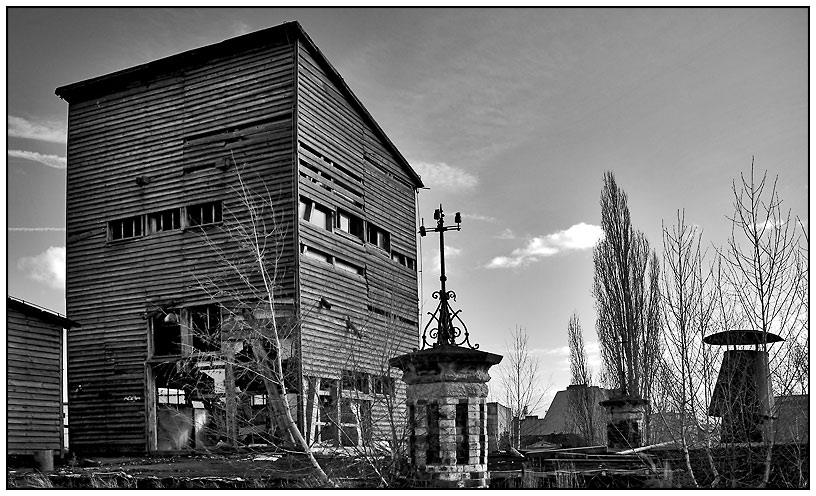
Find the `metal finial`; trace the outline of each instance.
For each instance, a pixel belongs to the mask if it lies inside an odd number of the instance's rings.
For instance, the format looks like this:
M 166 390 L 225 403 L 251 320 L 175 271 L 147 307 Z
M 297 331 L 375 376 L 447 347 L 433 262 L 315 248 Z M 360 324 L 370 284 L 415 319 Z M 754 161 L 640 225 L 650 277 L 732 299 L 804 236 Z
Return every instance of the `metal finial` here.
M 437 222 L 437 226 L 432 229 L 427 229 L 424 224 L 420 227 L 419 234 L 424 237 L 428 232 L 438 232 L 440 237 L 440 290 L 433 293 L 433 298 L 441 301 L 433 313 L 429 313 L 430 319 L 423 332 L 422 349 L 430 347 L 467 345 L 470 349 L 478 349 L 478 345 L 472 345 L 469 341 L 469 334 L 466 326 L 459 316 L 460 310 L 453 310 L 449 302 L 457 299 L 454 291 L 447 290 L 446 285 L 444 237 L 444 232 L 450 230 L 461 230 L 461 215 L 459 211 L 455 215 L 456 225 L 444 226 L 444 219 L 445 215 L 441 203 L 439 208 L 434 213 L 434 218 Z M 463 335 L 462 340 L 457 343 L 457 339 Z M 435 320 L 437 324 L 436 327 L 432 327 Z

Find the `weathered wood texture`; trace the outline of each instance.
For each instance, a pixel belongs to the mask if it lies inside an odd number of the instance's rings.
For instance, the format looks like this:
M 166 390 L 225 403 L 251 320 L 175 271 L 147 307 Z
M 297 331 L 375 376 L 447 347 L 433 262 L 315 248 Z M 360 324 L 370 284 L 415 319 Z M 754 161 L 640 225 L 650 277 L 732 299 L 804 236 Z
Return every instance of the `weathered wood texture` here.
M 300 376 L 338 378 L 342 370 L 357 369 L 373 375 L 389 374 L 387 358 L 410 351 L 418 342 L 417 271 L 393 260 L 391 253 L 355 237 L 317 227 L 298 218 L 298 199 L 302 196 L 335 210 L 340 208 L 389 233 L 391 249 L 416 261 L 415 190 L 420 181 L 295 22 L 160 61 L 61 90 L 70 94 L 67 187 L 67 314 L 84 325 L 68 338 L 68 384 L 72 448 L 81 451 L 141 452 L 149 447 L 148 343 L 148 313 L 197 305 L 212 301 L 200 282 L 212 277 L 233 291 L 247 286 L 218 261 L 217 251 L 240 261 L 240 252 L 227 233 L 246 219 L 240 200 L 238 173 L 250 191 L 273 201 L 275 215 L 265 217 L 266 225 L 280 230 L 273 248 L 278 265 L 276 295 L 300 305 Z M 135 239 L 108 240 L 108 221 L 222 200 L 223 224 L 153 233 Z M 356 273 L 299 254 L 303 244 L 364 270 Z M 322 296 L 332 303 L 330 311 L 317 305 Z M 383 416 L 377 406 L 372 416 Z
M 301 254 L 300 267 L 300 297 L 302 320 L 302 363 L 304 375 L 338 378 L 342 370 L 356 370 L 373 374 L 388 374 L 387 359 L 406 352 L 418 344 L 417 276 L 415 271 L 392 260 L 390 252 L 336 229 L 333 233 L 300 219 L 300 242 L 339 259 L 364 269 L 363 274 L 352 273 Z M 415 184 L 363 112 L 359 110 L 326 68 L 308 47 L 301 44 L 298 50 L 298 136 L 299 194 L 335 211 L 340 208 L 389 233 L 391 248 L 416 260 L 415 209 Z M 328 300 L 333 308 L 327 309 L 318 304 L 321 298 Z
M 221 279 L 221 283 L 240 289 L 241 282 L 220 264 L 210 242 L 231 254 L 226 228 L 245 217 L 239 195 L 238 171 L 251 192 L 273 199 L 280 231 L 279 285 L 290 288 L 280 296 L 293 295 L 295 252 L 291 223 L 295 219 L 293 171 L 293 48 L 285 42 L 257 48 L 208 60 L 193 66 L 179 66 L 175 73 L 159 75 L 137 86 L 89 100 L 72 102 L 69 111 L 67 206 L 67 315 L 88 324 L 68 337 L 69 406 L 71 414 L 71 445 L 79 451 L 144 451 L 146 447 L 145 364 L 147 357 L 147 312 L 206 303 L 211 300 L 200 282 L 208 277 Z M 155 233 L 134 239 L 107 241 L 107 221 L 217 200 L 223 201 L 223 225 Z M 138 185 L 139 176 L 147 178 L 148 184 Z
M 7 363 L 7 429 L 6 433 L 7 454 L 32 454 L 39 450 L 62 450 L 62 406 L 61 358 L 63 326 L 27 314 L 9 305 L 7 317 Z

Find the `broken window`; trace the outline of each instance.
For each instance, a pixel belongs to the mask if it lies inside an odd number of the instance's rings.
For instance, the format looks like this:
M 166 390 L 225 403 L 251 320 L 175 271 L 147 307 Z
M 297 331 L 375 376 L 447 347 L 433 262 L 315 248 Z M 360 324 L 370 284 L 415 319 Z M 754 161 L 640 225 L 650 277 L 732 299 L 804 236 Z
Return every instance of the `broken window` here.
M 368 243 L 372 244 L 383 250 L 389 251 L 390 247 L 390 235 L 384 230 L 369 223 L 368 226 L 368 235 L 367 239 Z
M 309 199 L 301 197 L 299 205 L 299 214 L 300 218 L 310 223 L 323 229 L 331 231 L 333 223 L 333 214 L 330 209 Z
M 181 228 L 180 217 L 180 208 L 174 208 L 176 209 L 165 210 L 165 211 L 148 214 L 148 225 L 150 233 L 165 232 L 163 231 L 177 230 Z
M 143 217 L 140 215 L 112 221 L 108 222 L 109 239 L 113 241 L 140 237 L 144 234 L 143 223 Z
M 186 207 L 188 224 L 191 226 L 203 226 L 222 222 L 222 206 L 220 201 L 217 201 Z
M 398 263 L 412 270 L 415 270 L 416 264 L 415 259 L 401 253 L 392 250 L 391 254 L 391 258 Z
M 334 263 L 335 267 L 344 271 L 359 275 L 364 275 L 365 272 L 363 268 L 351 263 L 341 259 L 335 258 Z
M 363 221 L 358 217 L 345 211 L 338 209 L 337 214 L 337 228 L 338 230 L 349 234 L 362 240 L 364 231 L 363 226 Z
M 213 305 L 198 307 L 194 307 L 190 309 L 190 327 L 193 334 L 193 346 L 196 350 L 204 352 L 217 352 L 221 350 L 221 316 L 220 307 Z
M 341 446 L 357 446 L 361 445 L 363 440 L 370 439 L 371 427 L 371 402 L 367 400 L 363 400 L 348 398 L 341 398 L 340 420 L 341 442 Z
M 181 328 L 177 315 L 171 312 L 166 314 L 162 313 L 156 316 L 152 320 L 153 356 L 177 356 L 181 355 L 182 349 L 182 343 Z
M 333 257 L 330 255 L 320 250 L 314 248 L 310 246 L 303 244 L 301 247 L 301 251 L 303 254 L 305 256 L 312 259 L 318 260 L 325 263 L 332 264 L 333 262 Z

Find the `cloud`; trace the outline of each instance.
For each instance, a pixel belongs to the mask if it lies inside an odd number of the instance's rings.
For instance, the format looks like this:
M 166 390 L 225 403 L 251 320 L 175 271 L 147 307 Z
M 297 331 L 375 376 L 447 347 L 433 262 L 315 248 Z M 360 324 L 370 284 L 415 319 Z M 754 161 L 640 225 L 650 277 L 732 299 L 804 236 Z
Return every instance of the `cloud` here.
M 44 253 L 31 257 L 23 257 L 18 260 L 18 269 L 24 271 L 28 277 L 40 283 L 42 283 L 54 289 L 65 289 L 65 283 L 66 253 L 65 247 L 57 247 L 51 246 Z
M 516 239 L 516 237 L 512 230 L 508 228 L 505 228 L 502 232 L 495 236 L 494 237 L 495 239 L 508 240 L 512 240 Z
M 490 268 L 514 268 L 527 265 L 538 260 L 564 252 L 585 250 L 593 248 L 598 241 L 603 237 L 603 232 L 600 226 L 583 223 L 573 225 L 568 229 L 530 239 L 526 247 L 514 249 L 510 256 L 502 256 L 496 257 L 485 267 Z
M 459 168 L 447 165 L 446 163 L 438 163 L 434 164 L 425 162 L 413 162 L 413 167 L 428 187 L 434 187 L 445 190 L 472 190 L 478 185 L 478 178 L 474 175 Z
M 490 216 L 486 216 L 478 214 L 463 214 L 464 220 L 472 220 L 484 222 L 489 223 L 496 223 L 497 219 Z
M 67 166 L 67 161 L 65 157 L 54 155 L 48 155 L 35 152 L 20 150 L 8 150 L 8 156 L 37 162 L 50 167 L 60 169 L 65 169 Z
M 449 260 L 460 256 L 463 250 L 459 248 L 454 247 L 450 245 L 445 245 L 445 253 L 446 265 Z M 441 260 L 438 251 L 433 257 L 433 265 L 436 271 L 439 272 L 441 268 Z
M 24 118 L 8 115 L 8 136 L 12 137 L 59 143 L 66 143 L 66 128 L 64 123 L 60 121 L 53 121 L 33 122 Z
M 8 231 L 25 232 L 43 232 L 60 231 L 64 231 L 67 229 L 63 227 L 11 227 L 7 228 Z

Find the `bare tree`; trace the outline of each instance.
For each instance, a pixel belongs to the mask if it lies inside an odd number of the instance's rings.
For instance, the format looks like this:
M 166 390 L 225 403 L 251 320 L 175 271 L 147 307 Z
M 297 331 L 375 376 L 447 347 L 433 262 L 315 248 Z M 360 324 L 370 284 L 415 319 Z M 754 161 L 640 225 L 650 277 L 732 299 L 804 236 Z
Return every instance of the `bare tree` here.
M 603 361 L 602 377 L 611 387 L 619 389 L 622 393 L 649 400 L 659 357 L 659 267 L 655 252 L 650 250 L 648 241 L 642 232 L 635 230 L 632 226 L 626 195 L 617 185 L 612 172 L 605 172 L 601 199 L 601 224 L 605 237 L 596 245 L 593 255 L 595 269 L 593 292 L 595 298 L 598 318 L 596 327 Z
M 724 281 L 729 295 L 735 300 L 740 326 L 777 334 L 786 340 L 784 344 L 772 347 L 766 342 L 761 343 L 760 349 L 769 353 L 771 383 L 778 392 L 789 394 L 801 374 L 797 372 L 797 350 L 802 346 L 808 334 L 807 293 L 802 287 L 808 283 L 803 275 L 807 262 L 807 251 L 801 249 L 800 236 L 791 218 L 790 210 L 784 210 L 777 189 L 777 177 L 772 183 L 768 182 L 767 171 L 759 179 L 755 176 L 753 159 L 749 176 L 740 175 L 740 183 L 732 182 L 734 214 L 730 217 L 732 228 L 726 247 L 718 251 L 724 267 Z M 764 475 L 760 486 L 769 482 L 772 457 L 772 440 L 768 435 Z
M 572 424 L 572 428 L 583 438 L 584 443 L 591 445 L 602 442 L 602 417 L 599 404 L 599 398 L 594 395 L 592 388 L 592 373 L 590 368 L 584 343 L 582 328 L 577 313 L 573 313 L 568 323 L 568 340 L 571 377 L 571 384 L 576 387 L 568 389 L 568 395 L 569 409 L 568 422 Z
M 273 194 L 266 189 L 261 179 L 250 187 L 236 167 L 234 193 L 240 200 L 240 207 L 233 211 L 224 212 L 225 221 L 218 234 L 210 234 L 203 230 L 201 236 L 215 254 L 219 263 L 218 270 L 200 274 L 193 271 L 193 276 L 199 285 L 221 308 L 224 324 L 224 359 L 228 362 L 227 389 L 234 388 L 234 379 L 230 380 L 230 369 L 246 368 L 262 380 L 273 425 L 284 446 L 304 455 L 322 483 L 335 486 L 315 458 L 309 445 L 297 425 L 292 414 L 295 397 L 288 389 L 290 383 L 284 363 L 285 357 L 292 356 L 299 319 L 289 298 L 281 298 L 282 281 L 279 265 L 284 244 L 282 240 L 286 222 L 275 209 L 276 202 Z M 240 361 L 235 358 L 235 345 L 247 348 L 248 360 Z M 229 426 L 231 412 L 228 404 L 227 421 Z
M 689 446 L 697 440 L 701 423 L 705 424 L 704 433 L 709 434 L 706 395 L 713 386 L 709 377 L 703 377 L 703 368 L 709 365 L 704 354 L 706 346 L 702 341 L 711 326 L 714 309 L 713 300 L 708 293 L 711 282 L 711 273 L 704 268 L 705 253 L 701 250 L 701 234 L 697 229 L 686 224 L 684 212 L 677 211 L 677 222 L 670 228 L 663 226 L 662 318 L 663 341 L 664 351 L 661 371 L 665 405 L 661 414 L 673 416 L 668 430 L 681 447 L 687 471 L 694 486 L 698 486 L 689 455 Z
M 521 420 L 538 409 L 541 405 L 548 388 L 541 380 L 538 359 L 532 355 L 529 345 L 527 331 L 522 327 L 518 326 L 511 332 L 510 341 L 504 359 L 500 366 L 501 382 L 506 401 L 510 409 L 514 425 L 513 434 L 513 443 L 516 448 L 520 447 L 521 434 L 520 430 Z
M 592 381 L 590 368 L 588 362 L 580 321 L 577 313 L 573 313 L 568 324 L 568 340 L 571 378 L 571 383 L 577 385 L 590 385 Z

